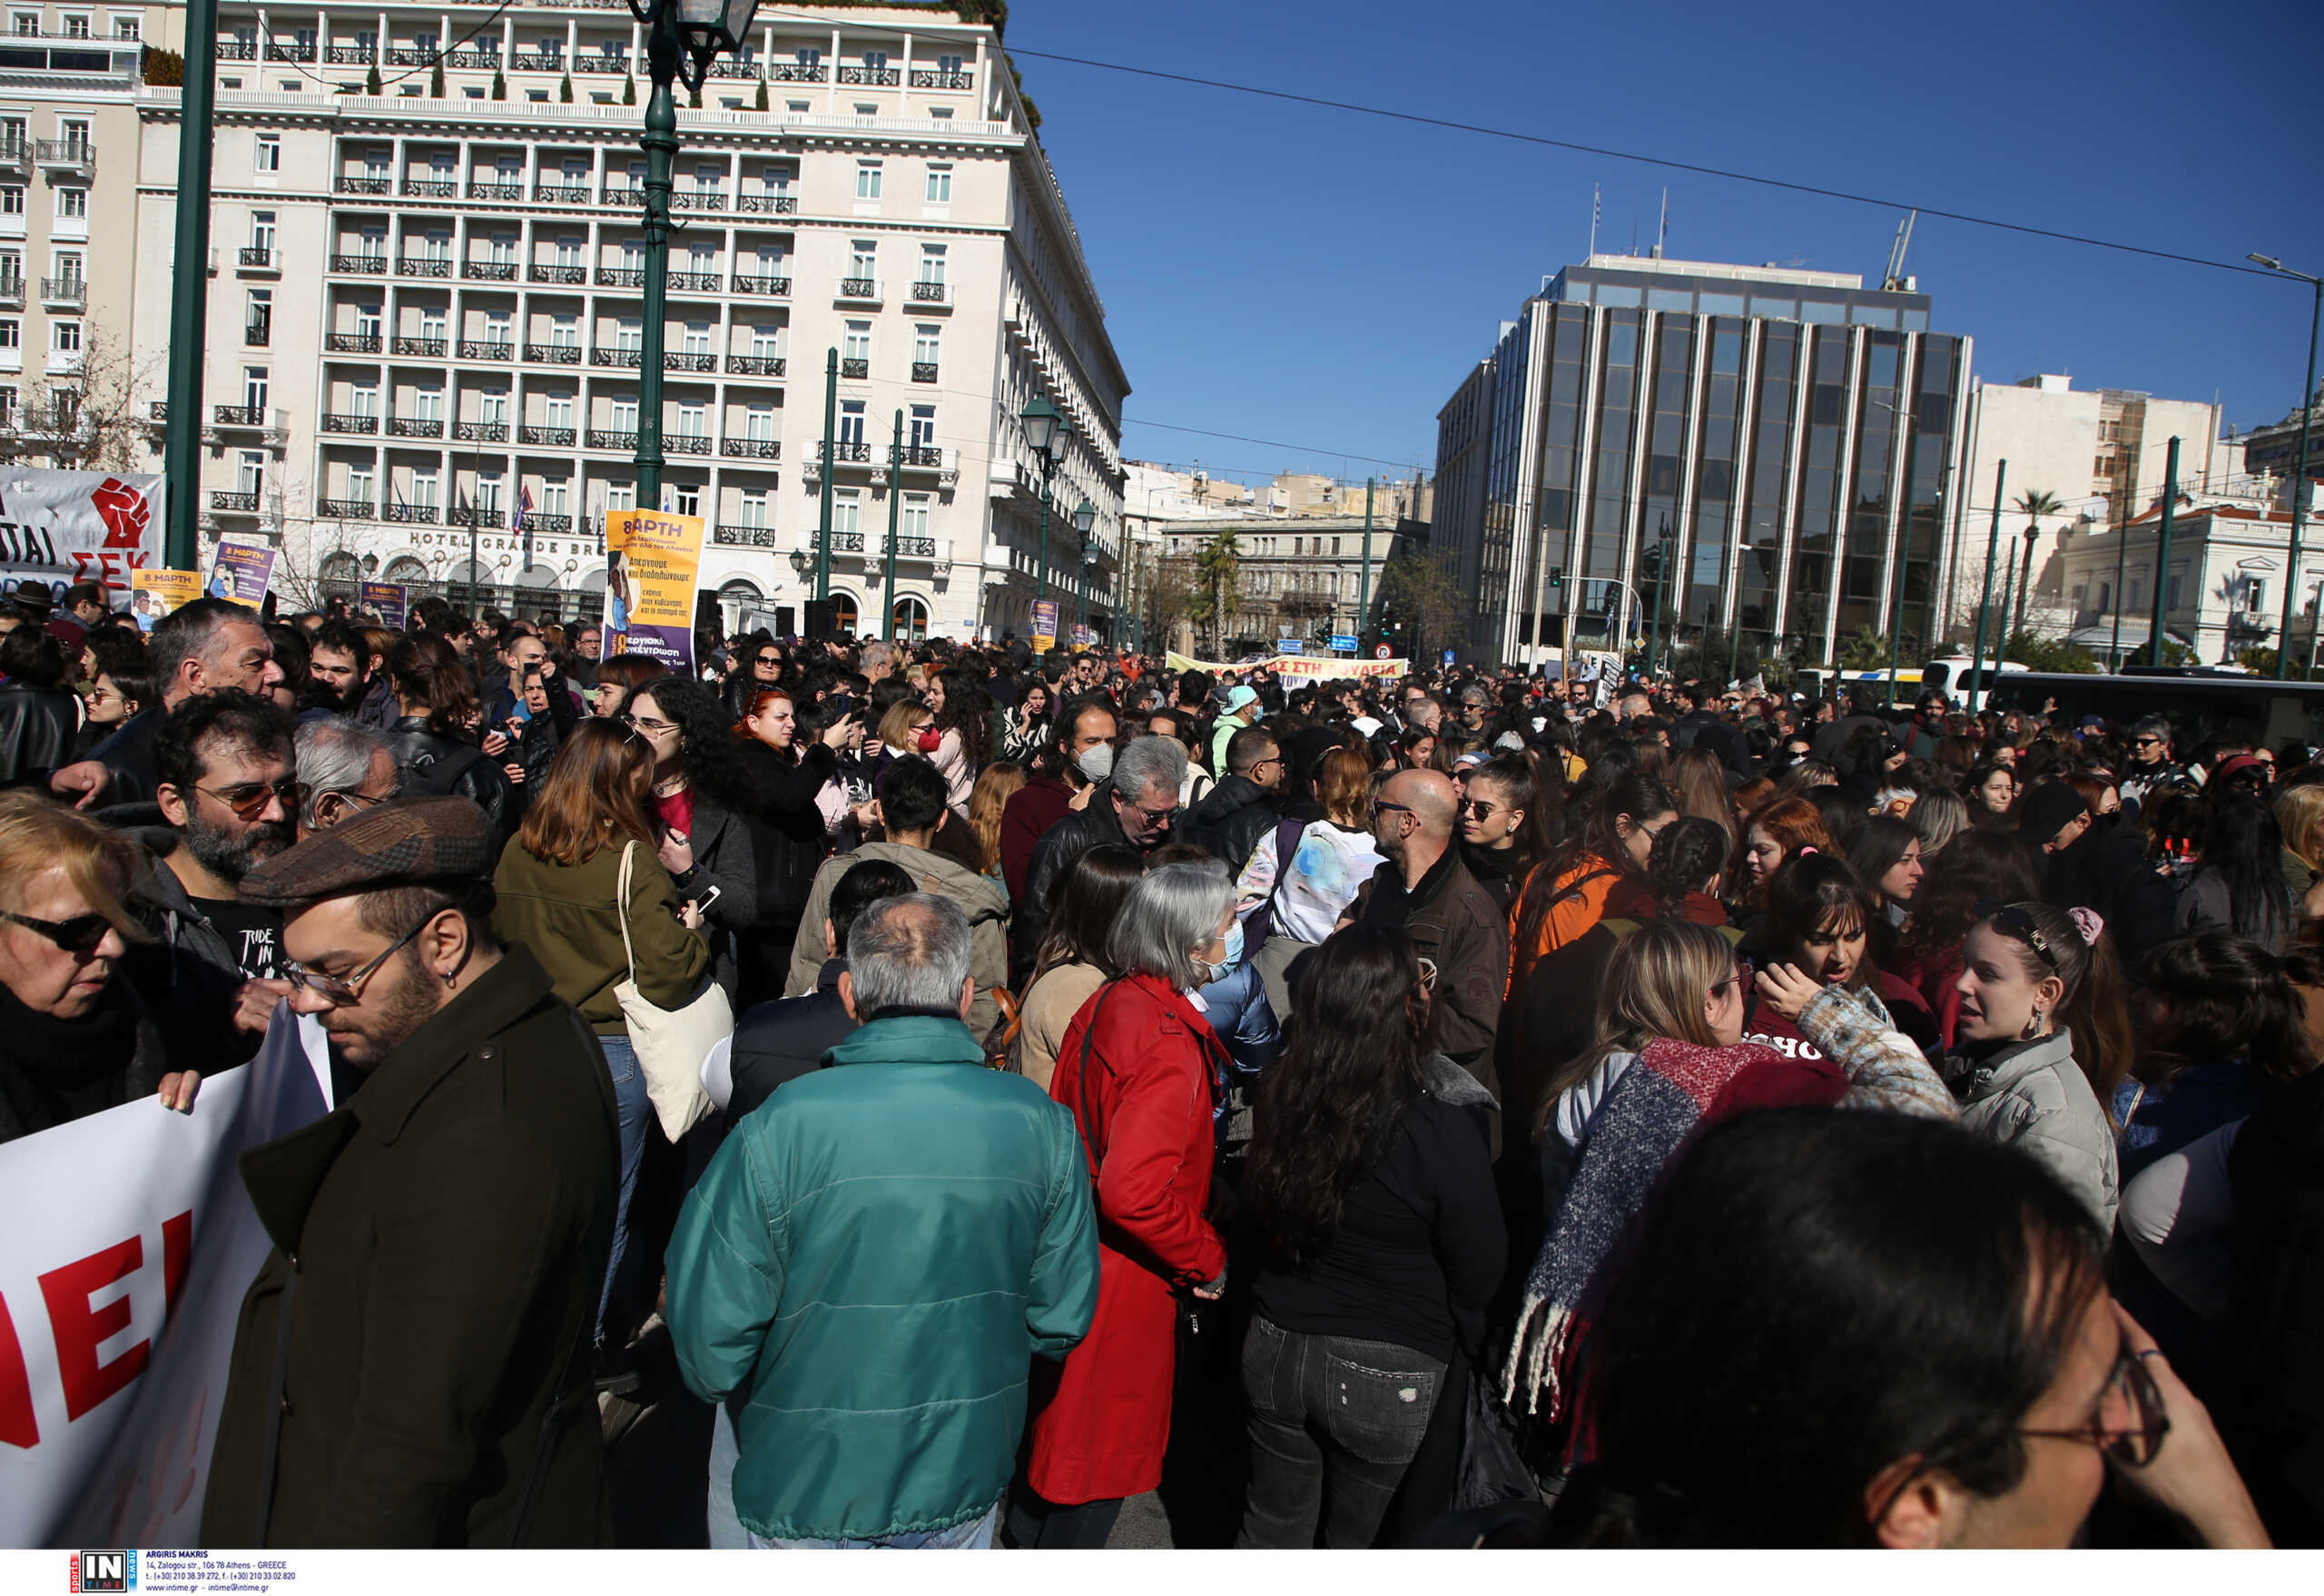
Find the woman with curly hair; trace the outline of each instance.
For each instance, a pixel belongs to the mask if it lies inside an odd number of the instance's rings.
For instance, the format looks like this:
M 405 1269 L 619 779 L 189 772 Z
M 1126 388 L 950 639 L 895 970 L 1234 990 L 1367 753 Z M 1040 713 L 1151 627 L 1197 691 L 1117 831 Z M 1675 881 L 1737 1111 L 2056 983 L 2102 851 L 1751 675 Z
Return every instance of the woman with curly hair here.
M 970 798 L 977 775 L 994 756 L 992 702 L 979 681 L 967 670 L 953 666 L 938 673 L 928 692 L 927 704 L 932 717 L 922 732 L 921 751 L 928 755 L 948 782 L 949 807 L 962 823 L 968 821 Z
M 716 978 L 732 997 L 738 988 L 741 939 L 757 923 L 758 894 L 751 817 L 753 803 L 745 767 L 725 708 L 710 686 L 669 674 L 632 689 L 622 709 L 621 721 L 646 740 L 655 756 L 654 803 L 655 811 L 658 856 L 675 883 L 683 901 L 699 908 L 714 952 Z
M 1836 847 L 1817 803 L 1802 796 L 1786 794 L 1753 812 L 1744 827 L 1741 850 L 1732 878 L 1742 890 L 1742 905 L 1754 911 L 1765 903 L 1765 882 L 1785 858 L 1806 846 L 1831 851 Z

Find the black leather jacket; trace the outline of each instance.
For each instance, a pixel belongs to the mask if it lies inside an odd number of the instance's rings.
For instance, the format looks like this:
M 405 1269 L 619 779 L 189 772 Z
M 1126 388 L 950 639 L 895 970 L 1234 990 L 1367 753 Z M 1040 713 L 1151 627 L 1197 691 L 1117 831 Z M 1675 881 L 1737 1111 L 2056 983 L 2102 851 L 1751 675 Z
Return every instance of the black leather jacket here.
M 0 787 L 44 779 L 51 772 L 72 762 L 72 753 L 79 723 L 73 695 L 61 690 L 38 688 L 21 682 L 0 682 Z
M 512 799 L 512 787 L 499 764 L 467 741 L 430 732 L 426 716 L 404 715 L 386 731 L 387 743 L 402 775 L 404 795 L 454 794 L 469 798 L 483 807 L 497 849 L 511 837 L 520 813 Z

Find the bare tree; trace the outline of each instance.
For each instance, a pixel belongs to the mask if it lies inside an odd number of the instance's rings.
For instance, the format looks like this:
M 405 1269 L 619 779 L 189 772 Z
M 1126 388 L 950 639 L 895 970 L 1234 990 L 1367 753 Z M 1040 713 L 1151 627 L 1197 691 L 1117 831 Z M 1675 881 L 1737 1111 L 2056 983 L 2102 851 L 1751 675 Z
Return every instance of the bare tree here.
M 133 361 L 124 342 L 108 330 L 84 326 L 79 364 L 68 371 L 51 370 L 21 390 L 19 408 L 0 425 L 0 460 L 21 464 L 42 463 L 58 468 L 142 473 L 157 469 L 160 437 L 137 395 L 154 387 L 164 356 Z

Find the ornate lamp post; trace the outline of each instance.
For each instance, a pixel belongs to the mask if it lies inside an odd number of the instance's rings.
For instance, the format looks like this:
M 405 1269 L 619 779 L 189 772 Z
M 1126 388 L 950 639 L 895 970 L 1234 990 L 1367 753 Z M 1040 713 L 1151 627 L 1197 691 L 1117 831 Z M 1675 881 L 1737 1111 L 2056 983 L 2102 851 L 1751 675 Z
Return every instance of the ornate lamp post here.
M 1038 606 L 1047 600 L 1049 573 L 1049 528 L 1051 488 L 1059 453 L 1073 432 L 1069 421 L 1045 395 L 1036 397 L 1019 415 L 1029 444 L 1036 455 L 1041 471 L 1039 579 L 1034 616 L 1038 625 Z M 1053 630 L 1051 642 L 1054 648 L 1057 639 Z

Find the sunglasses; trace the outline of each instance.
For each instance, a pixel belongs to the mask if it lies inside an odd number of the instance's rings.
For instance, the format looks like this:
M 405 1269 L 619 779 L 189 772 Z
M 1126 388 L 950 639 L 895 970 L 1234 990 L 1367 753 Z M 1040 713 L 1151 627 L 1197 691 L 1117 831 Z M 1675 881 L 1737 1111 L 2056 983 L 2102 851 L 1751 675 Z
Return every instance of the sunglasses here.
M 2047 937 L 2034 922 L 2030 913 L 2022 907 L 2004 904 L 1998 899 L 1979 900 L 1972 911 L 1979 920 L 1987 920 L 1996 932 L 2019 940 L 2031 947 L 2049 968 L 2054 970 L 2059 968 L 2059 960 Z
M 1489 802 L 1463 798 L 1457 805 L 1459 812 L 1472 814 L 1481 823 L 1488 820 L 1502 807 Z
M 1142 827 L 1152 827 L 1167 823 L 1176 814 L 1177 806 L 1174 804 L 1157 809 L 1149 809 L 1134 804 L 1125 806 L 1140 817 Z
M 294 813 L 300 803 L 302 789 L 295 775 L 287 775 L 271 783 L 240 783 L 225 789 L 212 789 L 196 786 L 195 791 L 211 796 L 224 803 L 241 820 L 253 821 L 260 817 L 271 798 L 281 801 L 287 813 Z
M 111 923 L 103 915 L 95 913 L 80 915 L 60 921 L 39 919 L 11 911 L 0 911 L 0 919 L 33 931 L 64 951 L 83 955 L 94 953 L 112 928 Z

